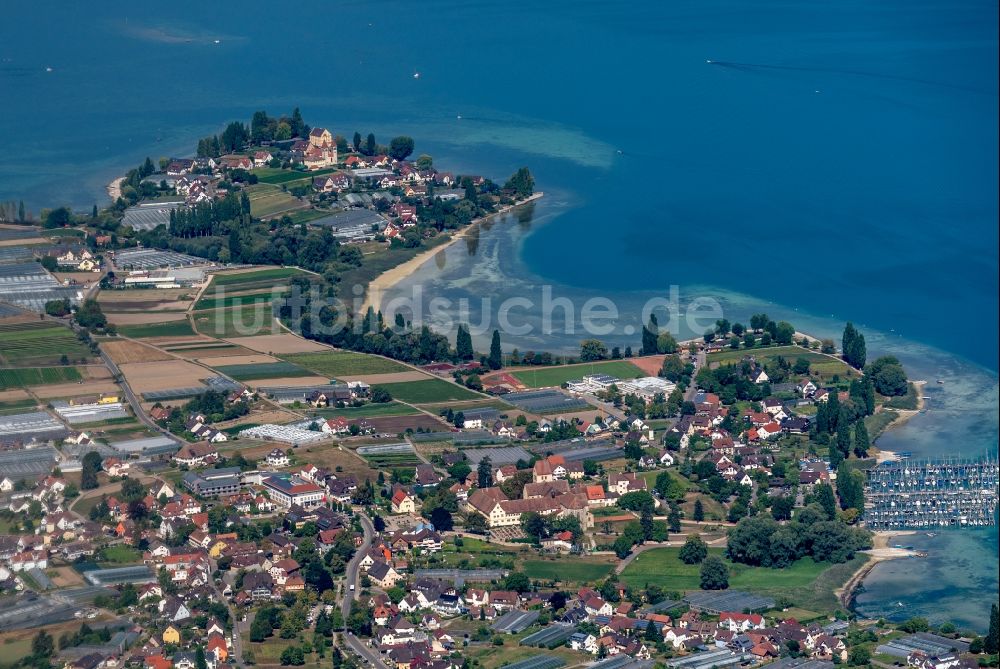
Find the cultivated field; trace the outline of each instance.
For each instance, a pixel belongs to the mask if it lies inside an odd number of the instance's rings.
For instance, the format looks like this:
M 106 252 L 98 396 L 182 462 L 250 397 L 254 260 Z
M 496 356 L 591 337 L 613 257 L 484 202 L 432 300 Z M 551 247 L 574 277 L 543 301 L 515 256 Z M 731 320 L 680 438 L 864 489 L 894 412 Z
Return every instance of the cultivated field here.
M 306 202 L 294 196 L 275 185 L 259 183 L 248 188 L 252 214 L 256 217 L 264 218 L 273 217 L 280 214 L 309 206 Z
M 210 372 L 201 367 L 189 362 L 174 359 L 166 361 L 133 363 L 124 364 L 120 368 L 134 391 L 138 393 L 151 391 L 201 386 L 199 379 L 209 376 Z
M 330 350 L 326 346 L 288 333 L 283 334 L 263 335 L 252 337 L 243 337 L 227 340 L 234 344 L 260 352 L 279 355 L 305 353 Z
M 7 322 L 0 325 L 0 364 L 7 366 L 41 366 L 58 364 L 63 354 L 71 361 L 85 361 L 92 357 L 88 348 L 67 327 L 49 322 L 36 320 L 27 322 Z
M 254 336 L 262 334 L 275 334 L 279 333 L 279 326 L 275 323 L 270 304 L 260 303 L 227 309 L 214 309 L 193 314 L 195 326 L 201 334 L 218 338 L 227 338 L 249 336 Z
M 534 580 L 558 581 L 564 583 L 591 583 L 599 581 L 606 577 L 614 567 L 614 561 L 607 558 L 587 558 L 576 556 L 541 560 L 527 560 L 523 562 L 523 568 L 528 577 Z
M 241 270 L 213 274 L 211 286 L 205 291 L 211 294 L 212 287 L 225 286 L 232 290 L 248 290 L 252 288 L 265 288 L 277 285 L 286 284 L 291 277 L 306 274 L 301 270 L 289 267 L 273 267 L 269 268 Z
M 322 352 L 285 355 L 285 359 L 300 366 L 331 377 L 349 376 L 360 377 L 366 375 L 395 373 L 413 371 L 408 367 L 395 361 L 378 356 L 347 351 L 333 350 L 327 350 Z
M 435 378 L 430 378 L 425 380 L 406 382 L 382 384 L 378 386 L 387 390 L 393 398 L 405 402 L 417 404 L 473 399 L 479 397 L 479 395 L 454 383 Z
M 184 314 L 177 314 L 175 319 L 159 312 L 151 314 L 115 314 L 113 318 L 109 314 L 109 319 L 116 323 L 119 331 L 122 335 L 133 338 L 175 337 L 190 336 L 195 334 Z
M 74 367 L 46 367 L 42 368 L 0 369 L 0 390 L 30 386 L 39 386 L 49 384 L 59 384 L 71 381 L 78 381 L 83 378 L 78 369 Z
M 399 434 L 404 432 L 408 429 L 416 430 L 420 428 L 433 431 L 441 431 L 451 428 L 440 419 L 421 413 L 412 415 L 396 416 L 378 416 L 366 418 L 372 425 L 377 433 Z
M 171 356 L 153 347 L 137 342 L 125 340 L 116 340 L 101 342 L 101 349 L 117 364 L 140 362 L 148 362 L 173 359 Z
M 84 395 L 91 395 L 104 393 L 111 394 L 116 394 L 121 391 L 116 384 L 109 380 L 84 380 L 71 383 L 62 383 L 31 387 L 31 392 L 41 399 L 67 398 Z
M 214 367 L 224 374 L 236 380 L 253 380 L 286 378 L 299 376 L 312 378 L 313 374 L 294 365 L 283 361 L 267 363 L 224 365 L 218 365 Z
M 614 360 L 580 364 L 545 367 L 540 366 L 511 372 L 512 375 L 529 388 L 535 388 L 559 386 L 569 381 L 593 374 L 604 374 L 624 379 L 638 378 L 645 375 L 644 371 L 629 361 L 621 360 Z
M 207 366 L 214 367 L 221 365 L 246 365 L 269 364 L 280 362 L 275 358 L 262 354 L 256 354 L 251 352 L 246 354 L 237 356 L 218 356 L 212 355 L 198 358 L 198 362 Z
M 321 409 L 316 412 L 320 415 L 327 418 L 342 417 L 350 419 L 357 418 L 368 418 L 378 416 L 401 416 L 419 413 L 417 409 L 407 405 L 396 402 L 389 402 L 382 404 L 367 404 L 360 407 L 349 407 L 341 409 Z

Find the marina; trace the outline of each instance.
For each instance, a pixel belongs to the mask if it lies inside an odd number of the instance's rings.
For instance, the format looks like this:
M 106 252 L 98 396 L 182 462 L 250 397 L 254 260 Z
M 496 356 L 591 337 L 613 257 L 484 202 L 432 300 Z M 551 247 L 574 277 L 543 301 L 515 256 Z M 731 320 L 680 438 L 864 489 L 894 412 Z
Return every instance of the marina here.
M 869 471 L 865 492 L 864 523 L 873 530 L 884 530 L 957 526 L 987 527 L 996 525 L 998 470 L 998 460 L 991 458 L 979 460 L 941 459 L 917 461 L 910 459 L 897 462 L 886 462 Z

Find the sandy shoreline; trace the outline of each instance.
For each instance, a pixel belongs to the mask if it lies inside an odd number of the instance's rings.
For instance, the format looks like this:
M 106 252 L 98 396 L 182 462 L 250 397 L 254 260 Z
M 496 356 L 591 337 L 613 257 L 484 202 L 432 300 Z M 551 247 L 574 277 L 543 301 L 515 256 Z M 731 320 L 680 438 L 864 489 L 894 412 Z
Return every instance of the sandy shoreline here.
M 506 214 L 519 207 L 539 199 L 545 194 L 538 191 L 526 199 L 515 204 L 506 206 L 486 216 L 473 220 L 468 226 L 457 232 L 445 243 L 422 252 L 405 262 L 384 272 L 371 281 L 368 285 L 364 301 L 359 309 L 359 313 L 365 313 L 369 306 L 376 306 L 380 305 L 384 291 L 405 279 L 430 258 L 454 244 L 465 237 L 480 224 L 492 218 Z
M 121 186 L 124 181 L 124 177 L 119 177 L 109 183 L 106 188 L 107 193 L 113 203 L 116 202 L 121 195 Z
M 843 586 L 834 591 L 835 596 L 845 609 L 849 609 L 856 591 L 862 584 L 864 580 L 878 564 L 890 560 L 917 556 L 917 553 L 909 549 L 889 547 L 890 540 L 896 537 L 917 534 L 915 530 L 901 530 L 897 531 L 881 531 L 873 533 L 873 548 L 863 552 L 870 556 L 869 560 L 850 576 Z

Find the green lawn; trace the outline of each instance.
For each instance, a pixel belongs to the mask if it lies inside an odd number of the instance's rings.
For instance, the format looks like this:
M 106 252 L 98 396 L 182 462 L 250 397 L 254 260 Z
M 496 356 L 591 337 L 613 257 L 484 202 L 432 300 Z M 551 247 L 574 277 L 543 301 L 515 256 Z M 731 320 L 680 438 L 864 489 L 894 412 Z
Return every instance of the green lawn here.
M 118 327 L 118 330 L 122 335 L 134 338 L 171 337 L 191 336 L 195 334 L 188 320 L 186 319 L 172 321 L 139 325 L 123 325 Z
M 470 399 L 479 396 L 471 391 L 455 384 L 441 379 L 431 378 L 426 380 L 381 384 L 376 386 L 388 390 L 393 398 L 405 402 L 416 404 Z
M 336 172 L 338 168 L 330 168 L 311 171 L 305 171 L 275 168 L 260 168 L 253 171 L 254 174 L 258 176 L 258 182 L 265 184 L 281 184 L 304 179 L 310 179 L 315 176 L 319 176 Z
M 194 313 L 195 326 L 200 333 L 211 337 L 224 338 L 278 333 L 278 327 L 275 323 L 271 306 L 265 302 L 227 309 L 217 309 Z
M 878 438 L 899 415 L 896 411 L 889 409 L 883 409 L 870 416 L 864 417 L 865 426 L 869 434 L 869 438 L 873 442 Z
M 78 369 L 74 367 L 48 367 L 44 368 L 34 368 L 0 369 L 0 390 L 30 386 L 51 384 L 78 381 L 82 378 Z
M 393 360 L 373 355 L 347 351 L 331 350 L 329 351 L 284 355 L 283 359 L 315 372 L 332 378 L 344 375 L 359 375 L 393 373 L 408 371 L 411 369 Z
M 579 583 L 591 583 L 603 579 L 612 571 L 614 565 L 606 561 L 597 561 L 577 556 L 567 556 L 553 560 L 527 560 L 522 563 L 524 572 L 532 579 Z
M 328 418 L 340 417 L 349 418 L 363 418 L 385 416 L 397 416 L 412 415 L 420 413 L 416 408 L 395 402 L 381 404 L 367 404 L 360 407 L 349 407 L 341 409 L 322 409 L 317 411 L 318 415 Z
M 708 365 L 721 364 L 733 364 L 738 363 L 746 356 L 753 355 L 757 361 L 765 365 L 773 364 L 779 356 L 793 364 L 799 358 L 804 358 L 810 362 L 810 372 L 818 375 L 827 383 L 835 374 L 843 379 L 848 377 L 852 374 L 857 374 L 847 364 L 835 358 L 794 345 L 761 348 L 730 350 L 709 354 L 707 358 Z
M 740 589 L 771 597 L 786 597 L 798 606 L 817 611 L 832 611 L 838 606 L 832 591 L 843 584 L 855 570 L 867 561 L 868 556 L 860 555 L 846 564 L 815 563 L 811 558 L 804 558 L 783 569 L 755 567 L 725 561 L 730 571 L 729 587 L 733 589 Z M 700 565 L 685 565 L 678 558 L 679 547 L 664 547 L 641 553 L 622 573 L 621 581 L 640 588 L 647 584 L 656 584 L 670 590 L 684 591 L 700 589 Z M 723 555 L 723 548 L 709 548 L 710 554 Z
M 630 362 L 624 360 L 600 361 L 599 362 L 560 366 L 540 367 L 512 372 L 513 376 L 530 388 L 559 386 L 566 382 L 581 378 L 586 375 L 595 374 L 605 374 L 617 377 L 621 379 L 629 379 L 645 376 L 644 372 Z
M 117 564 L 128 564 L 141 562 L 142 556 L 137 550 L 126 545 L 114 545 L 102 549 L 101 554 L 101 559 L 106 562 Z
M 916 410 L 918 406 L 919 402 L 918 390 L 913 383 L 909 383 L 907 394 L 896 397 L 884 397 L 884 406 L 888 408 L 910 410 Z
M 261 379 L 291 377 L 312 376 L 312 373 L 293 364 L 281 361 L 272 363 L 256 363 L 216 366 L 215 369 L 232 378 L 238 380 Z

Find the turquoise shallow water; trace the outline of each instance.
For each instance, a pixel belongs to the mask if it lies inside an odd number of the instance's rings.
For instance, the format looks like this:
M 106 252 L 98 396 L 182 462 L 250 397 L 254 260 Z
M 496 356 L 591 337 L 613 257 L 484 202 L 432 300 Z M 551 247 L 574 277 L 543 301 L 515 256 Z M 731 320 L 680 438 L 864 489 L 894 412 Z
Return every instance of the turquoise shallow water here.
M 0 26 L 0 83 L 5 105 L 0 118 L 0 199 L 25 199 L 31 210 L 62 202 L 89 209 L 110 179 L 145 158 L 189 153 L 197 138 L 263 107 L 274 112 L 300 105 L 307 121 L 344 133 L 408 134 L 443 167 L 500 177 L 529 164 L 547 195 L 529 219 L 500 224 L 445 252 L 417 274 L 428 294 L 541 298 L 542 285 L 578 304 L 597 293 L 614 299 L 623 314 L 609 340 L 623 342 L 644 301 L 678 285 L 681 303 L 711 295 L 732 321 L 762 309 L 818 334 L 838 335 L 845 319 L 862 325 L 872 350 L 903 356 L 913 376 L 946 381 L 929 388 L 931 411 L 883 437 L 883 446 L 925 454 L 997 450 L 997 5 L 987 0 L 850 1 L 837 3 L 764 1 L 496 3 L 476 2 L 305 2 L 284 10 L 258 0 L 240 2 L 240 9 L 183 0 L 149 9 L 122 2 L 74 4 L 45 0 L 9 7 Z M 572 349 L 584 336 L 529 334 L 515 343 L 523 348 Z M 996 535 L 965 548 L 973 563 L 996 566 Z M 953 587 L 967 601 L 983 595 L 956 576 Z M 892 596 L 917 597 L 918 585 L 895 582 Z M 538 311 L 529 310 L 515 319 L 538 320 Z M 879 566 L 868 585 L 884 577 Z

